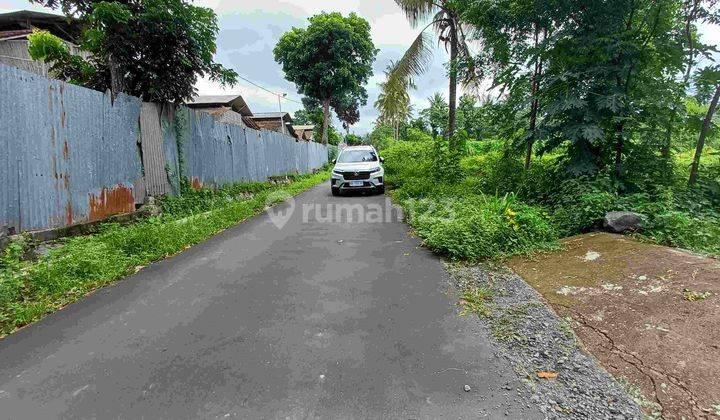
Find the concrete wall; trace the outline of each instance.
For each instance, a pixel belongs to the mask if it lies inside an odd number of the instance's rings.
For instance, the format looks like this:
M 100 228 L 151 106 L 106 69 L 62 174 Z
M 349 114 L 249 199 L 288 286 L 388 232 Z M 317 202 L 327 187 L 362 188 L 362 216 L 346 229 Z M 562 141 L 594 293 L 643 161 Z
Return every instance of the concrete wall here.
M 208 114 L 181 107 L 143 103 L 136 98 L 121 94 L 114 101 L 106 94 L 43 77 L 0 64 L 0 228 L 5 227 L 14 233 L 69 225 L 82 222 L 102 219 L 110 215 L 132 211 L 150 195 L 179 192 L 180 175 L 186 176 L 194 186 L 213 186 L 242 181 L 264 181 L 270 176 L 292 173 L 307 173 L 327 163 L 327 148 L 321 144 L 302 141 L 271 131 L 257 131 L 239 125 L 218 123 Z

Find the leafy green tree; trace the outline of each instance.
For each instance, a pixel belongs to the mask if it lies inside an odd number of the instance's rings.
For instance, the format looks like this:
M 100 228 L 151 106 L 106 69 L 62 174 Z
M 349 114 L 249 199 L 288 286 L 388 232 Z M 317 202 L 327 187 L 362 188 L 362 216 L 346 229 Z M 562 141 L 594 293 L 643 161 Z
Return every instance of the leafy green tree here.
M 525 148 L 525 168 L 529 167 L 533 149 L 536 140 L 540 106 L 539 92 L 543 76 L 543 54 L 548 43 L 548 33 L 552 32 L 555 26 L 562 23 L 561 2 L 528 0 L 480 0 L 476 2 L 467 4 L 465 18 L 474 23 L 477 29 L 475 34 L 483 41 L 483 52 L 478 60 L 484 63 L 493 74 L 495 85 L 501 87 L 511 98 L 508 104 L 521 105 L 520 108 L 507 108 L 514 113 L 519 113 L 528 120 L 521 136 L 512 140 Z
M 484 48 L 478 61 L 482 61 L 493 74 L 495 85 L 506 89 L 518 115 L 530 115 L 530 122 L 523 131 L 528 157 L 534 142 L 541 139 L 540 152 L 561 148 L 567 151 L 570 171 L 578 173 L 594 172 L 610 166 L 617 180 L 623 177 L 623 159 L 632 149 L 640 131 L 649 131 L 668 118 L 661 101 L 672 102 L 673 82 L 667 75 L 676 74 L 683 68 L 681 2 L 673 0 L 641 1 L 610 0 L 606 2 L 583 0 L 569 2 L 554 0 L 540 2 L 528 0 L 480 0 L 466 3 L 467 11 L 464 17 L 477 28 L 476 35 Z
M 424 131 L 413 127 L 408 127 L 404 136 L 403 140 L 411 142 L 430 142 L 433 138 Z
M 482 137 L 482 122 L 481 114 L 482 110 L 477 105 L 476 97 L 466 94 L 460 97 L 457 112 L 457 126 L 459 130 L 463 130 L 468 134 L 470 138 L 481 139 Z
M 350 127 L 359 121 L 360 117 L 359 106 L 359 102 L 349 97 L 344 97 L 337 101 L 331 102 L 331 105 L 336 112 L 336 114 L 347 134 L 349 134 Z
M 234 84 L 238 74 L 212 61 L 216 48 L 215 40 L 218 30 L 216 15 L 211 9 L 195 6 L 184 0 L 130 0 L 107 1 L 83 0 L 38 0 L 34 2 L 53 8 L 59 8 L 83 21 L 85 28 L 81 41 L 82 48 L 91 54 L 90 60 L 71 55 L 62 42 L 48 32 L 36 32 L 30 36 L 29 53 L 35 59 L 51 63 L 51 71 L 59 78 L 100 90 L 110 89 L 115 94 L 122 92 L 139 97 L 146 101 L 173 102 L 182 101 L 194 95 L 194 85 L 199 77 L 206 76 L 223 84 Z
M 372 74 L 372 67 L 377 51 L 370 37 L 370 25 L 366 20 L 353 13 L 344 18 L 340 13 L 322 13 L 310 18 L 308 28 L 293 28 L 281 37 L 274 50 L 275 60 L 281 64 L 287 79 L 295 83 L 300 93 L 319 102 L 323 108 L 322 142 L 327 144 L 331 105 L 335 104 L 334 108 L 337 112 L 339 107 L 346 109 L 353 104 L 366 104 L 367 94 L 364 85 Z
M 323 115 L 322 109 L 313 101 L 303 98 L 303 108 L 295 111 L 293 119 L 296 124 L 303 125 L 316 125 L 316 127 L 320 127 L 322 125 Z

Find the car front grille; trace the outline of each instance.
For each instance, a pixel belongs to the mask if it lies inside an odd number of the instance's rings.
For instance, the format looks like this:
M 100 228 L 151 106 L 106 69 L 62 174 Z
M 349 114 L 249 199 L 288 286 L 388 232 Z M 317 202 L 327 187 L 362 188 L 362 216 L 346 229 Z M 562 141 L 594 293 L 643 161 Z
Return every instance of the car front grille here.
M 370 178 L 370 172 L 368 171 L 356 171 L 352 172 L 343 172 L 343 178 L 346 180 L 365 180 Z

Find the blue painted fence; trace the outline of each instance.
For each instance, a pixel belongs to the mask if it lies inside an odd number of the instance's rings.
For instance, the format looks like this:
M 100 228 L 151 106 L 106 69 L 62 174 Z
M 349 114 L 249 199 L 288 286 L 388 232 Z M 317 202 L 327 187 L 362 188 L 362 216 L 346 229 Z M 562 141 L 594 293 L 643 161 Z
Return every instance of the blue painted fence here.
M 180 173 L 189 178 L 193 185 L 219 185 L 243 181 L 264 181 L 270 176 L 294 173 L 307 173 L 328 163 L 327 148 L 319 143 L 299 141 L 276 132 L 253 130 L 242 126 L 218 123 L 208 114 L 181 107 L 176 110 L 143 103 L 137 98 L 120 94 L 113 102 L 107 94 L 35 75 L 0 63 L 0 225 L 15 233 L 102 219 L 110 215 L 132 211 L 150 195 L 178 190 Z M 153 108 L 158 110 L 154 119 L 145 117 L 154 113 Z M 158 124 L 157 128 L 141 124 Z

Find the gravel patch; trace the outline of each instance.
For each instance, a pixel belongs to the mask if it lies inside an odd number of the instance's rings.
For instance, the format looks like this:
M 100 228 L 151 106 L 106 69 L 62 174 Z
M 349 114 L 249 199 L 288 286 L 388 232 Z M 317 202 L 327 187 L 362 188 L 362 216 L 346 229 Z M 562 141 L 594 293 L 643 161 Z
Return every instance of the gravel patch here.
M 558 317 L 542 299 L 535 290 L 518 276 L 503 269 L 484 266 L 449 263 L 447 268 L 462 298 L 460 302 L 467 317 L 477 315 L 487 329 L 500 356 L 508 359 L 532 394 L 531 400 L 547 418 L 578 419 L 638 419 L 644 417 L 642 410 L 627 390 L 600 366 L 596 359 L 583 352 L 568 322 Z

